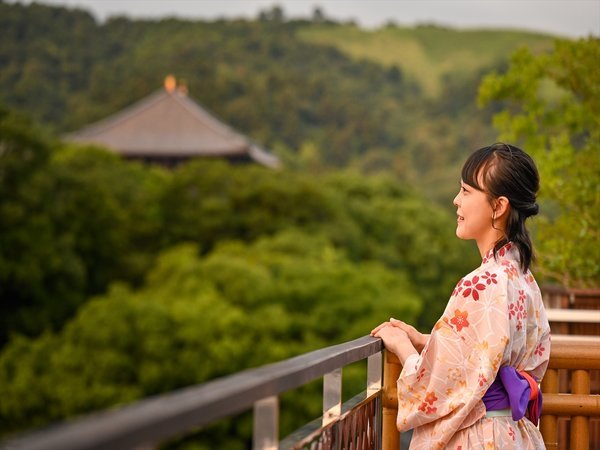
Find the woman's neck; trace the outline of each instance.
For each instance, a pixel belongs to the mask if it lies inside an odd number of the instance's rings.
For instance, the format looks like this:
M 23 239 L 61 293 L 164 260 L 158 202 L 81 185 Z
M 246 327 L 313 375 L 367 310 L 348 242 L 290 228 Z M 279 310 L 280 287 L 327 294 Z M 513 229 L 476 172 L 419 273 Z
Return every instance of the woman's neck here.
M 482 259 L 486 256 L 489 251 L 494 248 L 495 244 L 501 240 L 504 236 L 504 233 L 499 230 L 491 230 L 493 231 L 481 239 L 477 239 L 477 244 L 480 255 Z

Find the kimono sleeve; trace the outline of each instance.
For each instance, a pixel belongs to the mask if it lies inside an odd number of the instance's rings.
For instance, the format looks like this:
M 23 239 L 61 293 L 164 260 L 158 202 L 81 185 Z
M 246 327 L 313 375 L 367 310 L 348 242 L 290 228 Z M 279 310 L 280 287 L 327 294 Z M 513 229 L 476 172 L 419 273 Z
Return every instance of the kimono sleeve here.
M 490 284 L 476 274 L 462 280 L 462 289 L 456 289 L 444 314 L 436 324 L 428 343 L 412 368 L 402 372 L 397 383 L 399 404 L 397 424 L 401 431 L 431 423 L 435 428 L 437 439 L 446 442 L 457 431 L 470 425 L 480 419 L 486 412 L 481 399 L 496 377 L 508 340 L 508 326 L 506 277 L 498 274 Z

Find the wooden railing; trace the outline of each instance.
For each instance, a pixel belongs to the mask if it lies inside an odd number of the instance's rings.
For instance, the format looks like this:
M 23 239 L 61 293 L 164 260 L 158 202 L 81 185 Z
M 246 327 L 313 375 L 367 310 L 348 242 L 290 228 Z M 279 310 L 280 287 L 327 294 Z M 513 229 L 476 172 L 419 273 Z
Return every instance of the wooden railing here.
M 81 420 L 30 433 L 4 443 L 0 448 L 8 450 L 72 450 L 152 448 L 157 443 L 248 409 L 254 408 L 254 449 L 261 449 L 371 449 L 398 450 L 400 437 L 396 427 L 397 403 L 396 381 L 402 368 L 394 355 L 383 350 L 381 340 L 366 336 L 357 340 L 309 353 L 278 363 L 246 371 L 198 386 L 144 400 L 119 410 L 97 414 Z M 565 438 L 557 426 L 557 416 L 571 416 L 570 449 L 575 450 L 589 450 L 589 420 L 600 417 L 600 395 L 590 394 L 589 370 L 600 370 L 600 338 L 553 337 L 549 369 L 542 383 L 544 395 L 541 430 L 548 449 L 556 449 Z M 278 434 L 278 395 L 323 376 L 323 417 L 280 442 Z M 368 359 L 366 390 L 345 404 L 341 405 L 341 372 L 344 365 Z M 571 392 L 559 392 L 561 371 L 572 370 Z
M 600 339 L 600 289 L 568 289 L 560 286 L 542 285 L 541 288 L 548 318 L 553 336 L 560 334 L 581 337 L 586 336 L 593 339 Z M 552 433 L 556 433 L 558 439 L 551 442 L 557 443 L 557 447 L 549 446 L 558 450 L 568 450 L 571 446 L 573 439 L 589 434 L 590 448 L 600 449 L 600 417 L 592 417 L 589 422 L 589 426 L 583 435 L 578 430 L 573 433 L 572 425 L 582 421 L 578 417 L 571 421 L 571 417 L 564 415 L 558 415 L 552 421 Z M 558 388 L 558 392 L 574 392 L 575 387 L 580 383 L 582 374 L 570 373 L 567 369 L 556 369 L 548 373 L 546 379 L 552 389 Z M 586 375 L 585 384 L 589 384 L 591 394 L 600 394 L 600 370 L 591 370 L 589 376 Z M 574 383 L 573 389 L 569 386 Z
M 568 289 L 560 286 L 544 285 L 541 288 L 546 311 L 551 328 L 552 334 L 577 335 L 600 336 L 600 289 Z
M 58 425 L 23 435 L 0 445 L 2 450 L 108 450 L 153 448 L 156 444 L 249 409 L 254 409 L 253 449 L 275 449 L 280 447 L 278 430 L 279 408 L 278 395 L 323 377 L 323 416 L 316 427 L 309 427 L 294 435 L 295 441 L 284 443 L 284 447 L 298 448 L 315 443 L 321 448 L 354 448 L 359 449 L 380 448 L 382 352 L 383 346 L 380 339 L 366 336 L 353 341 L 322 349 L 277 363 L 242 372 L 197 386 L 143 400 L 119 410 L 95 414 L 75 422 Z M 341 371 L 345 365 L 368 359 L 366 390 L 348 402 L 353 406 L 341 405 Z
M 551 357 L 548 369 L 542 382 L 543 400 L 543 413 L 540 426 L 547 449 L 552 450 L 563 448 L 569 448 L 573 450 L 588 450 L 590 446 L 590 420 L 600 420 L 600 395 L 596 394 L 591 395 L 590 386 L 590 370 L 600 370 L 600 338 L 588 338 L 563 336 L 553 338 L 551 348 Z M 558 426 L 559 416 L 570 417 L 570 440 L 566 435 L 566 429 L 560 430 Z M 561 392 L 562 388 L 568 390 L 570 385 L 570 392 Z M 593 445 L 599 444 L 594 440 Z M 570 443 L 567 447 L 567 439 Z

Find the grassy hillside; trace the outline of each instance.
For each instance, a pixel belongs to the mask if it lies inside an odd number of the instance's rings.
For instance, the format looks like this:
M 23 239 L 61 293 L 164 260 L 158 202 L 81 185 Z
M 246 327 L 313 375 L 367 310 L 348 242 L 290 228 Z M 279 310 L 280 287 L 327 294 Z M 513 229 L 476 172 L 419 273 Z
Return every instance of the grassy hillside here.
M 460 30 L 430 25 L 413 28 L 390 26 L 372 31 L 363 29 L 350 25 L 310 25 L 299 30 L 298 35 L 303 41 L 315 44 L 333 46 L 347 55 L 359 60 L 367 60 L 389 67 L 396 66 L 413 81 L 417 82 L 429 97 L 437 97 L 441 92 L 445 77 L 455 75 L 464 75 L 501 63 L 520 46 L 527 46 L 534 52 L 547 50 L 552 47 L 553 37 L 524 31 L 496 30 Z

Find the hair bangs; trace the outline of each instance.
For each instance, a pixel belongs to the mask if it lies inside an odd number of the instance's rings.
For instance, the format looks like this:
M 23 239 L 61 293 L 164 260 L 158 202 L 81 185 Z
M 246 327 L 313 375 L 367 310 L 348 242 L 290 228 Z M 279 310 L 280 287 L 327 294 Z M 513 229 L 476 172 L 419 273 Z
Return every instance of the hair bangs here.
M 484 170 L 492 163 L 493 159 L 491 157 L 493 152 L 491 147 L 483 147 L 470 155 L 466 162 L 465 162 L 461 172 L 461 178 L 463 182 L 483 192 L 487 192 L 481 181 L 485 184 L 486 180 L 480 180 L 480 174 L 489 174 L 489 171 Z

